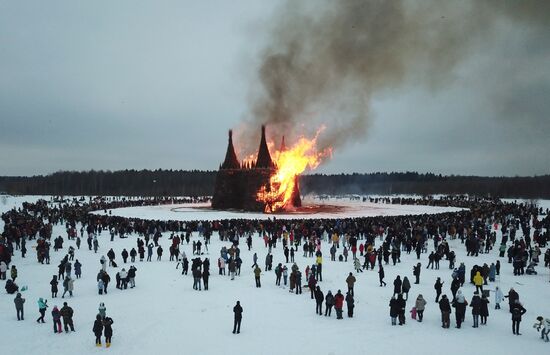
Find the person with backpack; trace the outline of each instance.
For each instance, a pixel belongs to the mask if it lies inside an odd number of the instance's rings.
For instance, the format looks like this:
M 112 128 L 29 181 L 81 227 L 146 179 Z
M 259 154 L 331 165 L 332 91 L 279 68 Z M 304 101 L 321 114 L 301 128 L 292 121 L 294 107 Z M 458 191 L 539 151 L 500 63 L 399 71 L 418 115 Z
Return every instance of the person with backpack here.
M 93 328 L 92 330 L 96 338 L 95 343 L 96 343 L 96 347 L 101 347 L 101 338 L 103 331 L 103 322 L 101 317 L 98 313 L 94 322 Z
M 75 331 L 72 317 L 74 313 L 73 309 L 69 306 L 68 306 L 67 302 L 63 302 L 63 306 L 60 310 L 61 318 L 62 316 L 65 332 L 69 333 L 69 327 L 72 332 L 74 332 Z
M 57 306 L 55 304 L 51 313 L 53 322 L 53 327 L 54 333 L 62 333 L 61 318 L 61 314 Z
M 38 323 L 45 323 L 44 319 L 46 310 L 48 307 L 47 302 L 48 301 L 42 298 L 39 298 L 37 304 L 38 302 L 38 305 L 40 316 L 36 321 Z

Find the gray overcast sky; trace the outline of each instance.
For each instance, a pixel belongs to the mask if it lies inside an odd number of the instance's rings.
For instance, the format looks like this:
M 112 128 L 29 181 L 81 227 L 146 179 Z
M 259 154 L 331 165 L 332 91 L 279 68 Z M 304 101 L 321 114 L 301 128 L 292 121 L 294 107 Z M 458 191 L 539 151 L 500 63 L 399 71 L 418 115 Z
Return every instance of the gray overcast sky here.
M 239 126 L 249 111 L 251 81 L 255 80 L 260 52 L 269 38 L 262 33 L 282 1 L 122 1 L 0 1 L 0 175 L 32 175 L 64 170 L 165 168 L 170 169 L 217 169 L 225 154 L 228 128 Z M 525 25 L 501 22 L 455 66 L 445 85 L 426 86 L 410 81 L 373 93 L 367 136 L 336 149 L 332 158 L 318 170 L 327 173 L 413 170 L 448 174 L 505 175 L 550 174 L 550 32 L 529 30 Z

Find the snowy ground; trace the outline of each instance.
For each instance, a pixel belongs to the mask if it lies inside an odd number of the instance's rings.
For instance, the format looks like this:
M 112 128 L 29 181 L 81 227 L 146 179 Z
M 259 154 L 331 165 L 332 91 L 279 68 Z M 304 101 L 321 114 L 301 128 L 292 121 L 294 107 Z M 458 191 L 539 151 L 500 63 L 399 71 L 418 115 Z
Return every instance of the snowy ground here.
M 239 219 L 265 219 L 274 217 L 281 219 L 324 218 L 345 218 L 381 216 L 412 215 L 451 212 L 456 212 L 462 210 L 461 208 L 406 205 L 381 204 L 357 201 L 351 201 L 347 199 L 332 199 L 324 201 L 305 199 L 304 205 L 312 204 L 323 206 L 334 206 L 337 211 L 304 213 L 278 213 L 273 215 L 260 213 L 231 211 L 218 211 L 209 209 L 210 203 L 190 204 L 181 204 L 120 208 L 111 211 L 115 215 L 124 217 L 163 220 L 177 220 L 181 221 L 196 220 L 216 220 L 232 218 Z M 98 211 L 102 215 L 105 211 Z
M 113 345 L 108 351 L 118 354 L 184 353 L 195 354 L 379 354 L 383 353 L 416 354 L 513 354 L 525 352 L 543 354 L 550 350 L 550 344 L 543 343 L 531 326 L 537 315 L 550 316 L 550 287 L 548 271 L 539 267 L 537 276 L 513 277 L 511 266 L 502 258 L 501 278 L 497 283 L 504 291 L 514 286 L 527 310 L 521 328 L 523 336 L 512 336 L 510 315 L 505 307 L 497 312 L 491 308 L 487 326 L 476 329 L 471 328 L 471 313 L 468 309 L 465 327 L 459 330 L 453 327 L 447 330 L 441 328 L 439 310 L 434 301 L 433 283 L 438 275 L 445 281 L 444 292 L 450 295 L 450 271 L 442 261 L 440 270 L 422 270 L 421 285 L 413 285 L 407 307 L 411 308 L 415 297 L 421 292 L 428 301 L 423 324 L 409 319 L 404 327 L 390 325 L 388 302 L 392 292 L 391 284 L 396 275 L 408 276 L 412 280 L 412 267 L 417 261 L 414 255 L 403 255 L 401 264 L 385 267 L 387 288 L 378 287 L 378 275 L 374 270 L 357 274 L 355 318 L 340 320 L 316 316 L 314 303 L 306 289 L 303 295 L 290 294 L 287 289 L 275 286 L 274 272 L 263 272 L 262 289 L 255 289 L 251 268 L 253 251 L 262 261 L 267 253 L 261 240 L 255 237 L 252 253 L 241 244 L 243 264 L 241 276 L 232 281 L 217 274 L 216 262 L 222 243 L 213 235 L 209 257 L 212 261 L 210 291 L 193 291 L 191 276 L 182 276 L 168 260 L 168 235 L 161 239 L 165 254 L 162 262 L 137 262 L 136 288 L 122 291 L 110 286 L 109 295 L 97 296 L 95 277 L 100 266 L 99 258 L 113 247 L 121 268 L 120 251 L 135 246 L 135 238 L 109 240 L 105 231 L 100 237 L 100 249 L 98 254 L 88 251 L 85 241 L 75 257 L 83 263 L 83 277 L 75 282 L 74 298 L 66 299 L 75 311 L 74 319 L 76 334 L 53 334 L 50 313 L 52 305 L 62 305 L 62 299 L 50 299 L 49 279 L 57 272 L 57 264 L 67 250 L 67 241 L 62 252 L 52 252 L 50 265 L 38 265 L 31 243 L 27 258 L 22 260 L 18 252 L 13 262 L 19 269 L 18 284 L 30 286 L 24 293 L 26 300 L 25 321 L 17 322 L 12 296 L 0 291 L 0 327 L 2 354 L 94 354 L 108 350 L 95 347 L 92 326 L 99 302 L 105 302 L 108 315 L 114 319 Z M 346 290 L 345 277 L 353 269 L 351 263 L 330 262 L 328 246 L 325 242 L 323 249 L 325 257 L 322 290 Z M 468 270 L 475 264 L 495 262 L 497 251 L 477 257 L 466 257 L 461 241 L 451 241 L 451 246 L 457 253 L 457 262 L 465 262 Z M 244 310 L 241 335 L 231 335 L 233 317 L 232 308 L 236 300 L 240 300 Z M 46 318 L 47 324 L 37 324 L 38 310 L 36 303 L 38 297 L 46 297 L 50 306 Z M 18 197 L 0 201 L 1 211 L 37 197 Z M 314 260 L 302 258 L 298 252 L 296 260 L 302 271 Z M 282 250 L 279 244 L 274 251 L 274 263 L 283 262 Z M 401 207 L 404 214 L 409 214 L 411 206 L 392 206 L 396 214 Z M 465 283 L 464 292 L 470 300 L 474 287 Z M 55 227 L 54 236 L 66 234 L 62 227 Z M 142 212 L 144 217 L 159 218 L 154 212 Z M 117 269 L 108 269 L 113 280 Z M 184 251 L 191 256 L 191 247 L 186 245 Z M 421 262 L 427 264 L 427 256 L 423 254 Z M 171 210 L 159 209 L 163 214 Z

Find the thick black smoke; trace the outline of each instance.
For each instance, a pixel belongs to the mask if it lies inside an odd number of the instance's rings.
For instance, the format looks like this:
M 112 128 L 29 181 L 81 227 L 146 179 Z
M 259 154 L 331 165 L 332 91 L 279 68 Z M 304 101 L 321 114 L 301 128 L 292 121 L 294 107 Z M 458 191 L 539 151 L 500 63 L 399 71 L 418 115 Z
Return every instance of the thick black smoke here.
M 328 127 L 321 137 L 323 146 L 330 145 L 336 147 L 365 137 L 369 126 L 369 106 L 374 95 L 399 86 L 406 82 L 436 90 L 445 85 L 453 75 L 453 69 L 473 51 L 483 50 L 483 46 L 498 34 L 498 24 L 512 23 L 520 29 L 540 36 L 543 46 L 549 46 L 550 1 L 449 1 L 349 0 L 313 0 L 309 1 L 288 1 L 275 14 L 269 23 L 267 45 L 261 52 L 258 74 L 252 84 L 249 116 L 239 134 L 240 145 L 256 144 L 260 125 L 266 123 L 271 137 L 278 140 L 281 134 L 313 133 L 323 122 Z

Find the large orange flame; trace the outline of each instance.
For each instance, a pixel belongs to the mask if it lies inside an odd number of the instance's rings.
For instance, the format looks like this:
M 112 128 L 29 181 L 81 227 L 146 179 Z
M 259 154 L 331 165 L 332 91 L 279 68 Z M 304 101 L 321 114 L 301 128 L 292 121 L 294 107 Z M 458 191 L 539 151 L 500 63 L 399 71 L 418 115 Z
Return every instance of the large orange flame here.
M 317 140 L 319 135 L 325 128 L 321 127 L 313 138 L 309 139 L 303 136 L 290 148 L 283 151 L 276 151 L 273 155 L 276 168 L 275 174 L 271 176 L 269 186 L 264 186 L 257 192 L 257 200 L 266 203 L 265 212 L 270 213 L 285 210 L 292 208 L 292 199 L 295 189 L 297 181 L 297 177 L 307 169 L 313 170 L 318 167 L 324 158 L 331 156 L 332 152 L 332 148 L 326 148 L 319 151 L 317 147 Z

